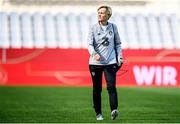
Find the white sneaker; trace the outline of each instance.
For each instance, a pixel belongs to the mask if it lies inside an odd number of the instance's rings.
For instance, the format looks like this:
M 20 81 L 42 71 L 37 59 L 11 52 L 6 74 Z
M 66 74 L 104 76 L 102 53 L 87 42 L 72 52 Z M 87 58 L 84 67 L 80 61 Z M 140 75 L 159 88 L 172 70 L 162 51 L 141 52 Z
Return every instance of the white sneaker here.
M 103 118 L 102 114 L 98 114 L 96 117 L 96 120 L 101 121 L 99 120 L 103 120 Z
M 111 114 L 111 119 L 114 120 L 115 120 L 118 115 L 118 109 L 117 111 L 116 109 L 112 111 Z

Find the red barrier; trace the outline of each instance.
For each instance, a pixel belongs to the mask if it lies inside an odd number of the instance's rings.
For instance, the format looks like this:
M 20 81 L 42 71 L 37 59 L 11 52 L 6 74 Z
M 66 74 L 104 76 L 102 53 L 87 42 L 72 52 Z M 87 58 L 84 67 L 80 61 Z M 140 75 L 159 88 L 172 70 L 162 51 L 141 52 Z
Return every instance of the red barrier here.
M 0 53 L 1 60 L 0 69 L 0 84 L 3 85 L 15 86 L 19 85 L 20 86 L 92 86 L 89 70 L 88 72 L 88 63 L 89 55 L 87 49 L 12 49 L 2 50 L 1 48 Z M 117 86 L 176 86 L 180 87 L 180 50 L 123 50 L 124 59 L 125 61 L 121 69 L 117 75 Z M 105 79 L 103 83 L 105 86 Z

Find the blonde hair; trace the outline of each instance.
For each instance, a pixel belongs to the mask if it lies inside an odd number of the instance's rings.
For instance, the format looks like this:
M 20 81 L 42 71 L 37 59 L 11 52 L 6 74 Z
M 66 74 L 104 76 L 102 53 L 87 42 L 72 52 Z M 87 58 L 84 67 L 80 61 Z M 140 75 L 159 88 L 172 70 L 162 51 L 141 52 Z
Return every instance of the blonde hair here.
M 98 11 L 100 10 L 98 9 L 105 8 L 109 17 L 110 18 L 112 14 L 112 10 L 110 6 L 105 5 L 101 5 L 97 10 Z

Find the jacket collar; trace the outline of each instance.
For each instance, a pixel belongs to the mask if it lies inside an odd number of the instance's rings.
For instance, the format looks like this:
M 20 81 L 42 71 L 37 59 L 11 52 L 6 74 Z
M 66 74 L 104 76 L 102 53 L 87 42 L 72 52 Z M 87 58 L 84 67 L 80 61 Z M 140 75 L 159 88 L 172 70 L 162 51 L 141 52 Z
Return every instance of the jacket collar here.
M 97 22 L 98 27 L 97 25 L 98 29 L 98 35 L 100 32 L 100 35 L 103 31 L 103 30 L 100 24 L 98 23 Z M 107 21 L 108 24 L 106 25 L 108 25 L 106 29 L 106 31 L 110 28 L 112 24 L 108 22 Z

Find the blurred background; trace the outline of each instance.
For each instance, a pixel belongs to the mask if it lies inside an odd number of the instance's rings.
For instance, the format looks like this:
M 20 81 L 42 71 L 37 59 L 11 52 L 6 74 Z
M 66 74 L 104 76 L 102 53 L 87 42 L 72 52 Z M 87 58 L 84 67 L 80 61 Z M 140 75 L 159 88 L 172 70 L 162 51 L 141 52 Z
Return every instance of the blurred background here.
M 172 49 L 179 49 L 180 47 L 179 29 L 180 1 L 178 0 L 101 0 L 99 1 L 93 0 L 26 0 L 1 0 L 0 5 L 1 28 L 0 37 L 1 42 L 0 43 L 0 48 L 42 48 L 46 47 L 51 48 L 86 48 L 87 36 L 89 26 L 97 22 L 97 18 L 96 11 L 99 5 L 104 4 L 110 5 L 113 10 L 113 16 L 111 19 L 111 21 L 117 24 L 120 32 L 122 43 L 123 41 L 122 47 L 125 49 L 159 49 L 163 48 Z
M 121 38 L 123 51 L 126 62 L 120 73 L 124 73 L 122 78 L 126 84 L 118 84 L 121 85 L 139 84 L 146 85 L 159 85 L 163 84 L 173 86 L 179 86 L 179 82 L 180 42 L 180 0 L 98 0 L 100 1 L 92 0 L 0 0 L 0 40 L 1 74 L 0 79 L 3 84 L 11 85 L 14 82 L 26 85 L 32 84 L 35 82 L 44 82 L 45 85 L 48 82 L 53 82 L 57 85 L 62 84 L 67 84 L 70 82 L 75 82 L 71 84 L 91 85 L 88 70 L 87 38 L 89 27 L 93 24 L 97 23 L 97 7 L 103 4 L 109 5 L 112 7 L 113 13 L 112 18 L 109 20 L 118 26 L 119 33 Z M 14 70 L 22 70 L 18 73 L 14 75 Z M 149 79 L 146 78 L 148 74 L 152 75 Z M 131 76 L 131 80 L 127 80 L 127 76 Z M 149 70 L 154 70 L 151 74 Z M 164 77 L 172 77 L 168 79 Z

